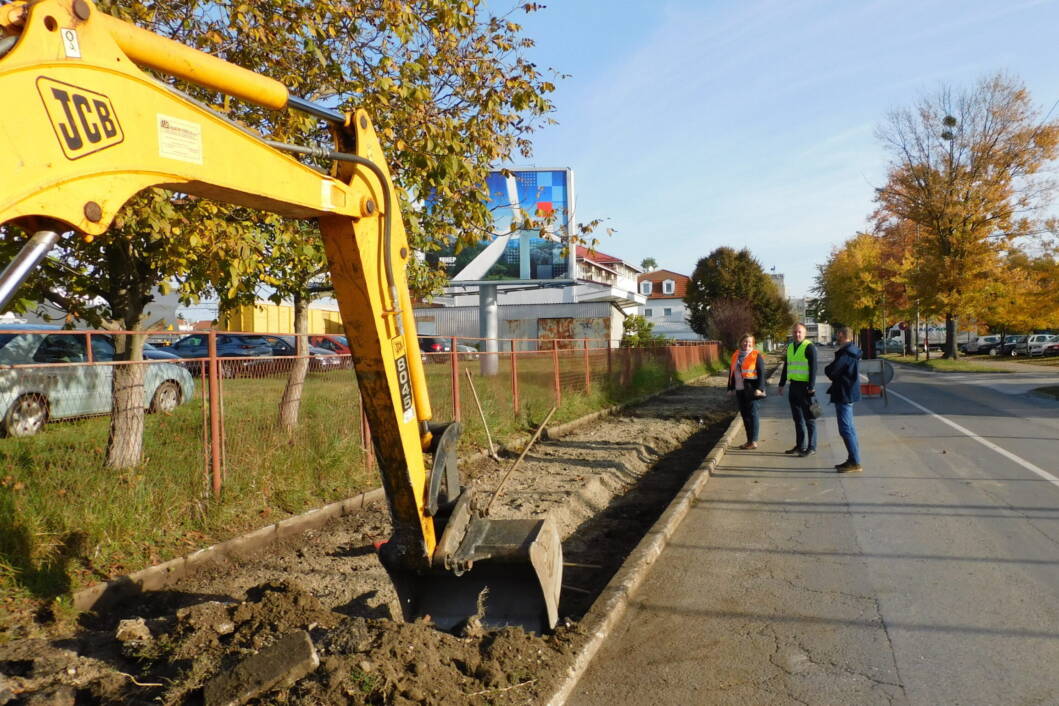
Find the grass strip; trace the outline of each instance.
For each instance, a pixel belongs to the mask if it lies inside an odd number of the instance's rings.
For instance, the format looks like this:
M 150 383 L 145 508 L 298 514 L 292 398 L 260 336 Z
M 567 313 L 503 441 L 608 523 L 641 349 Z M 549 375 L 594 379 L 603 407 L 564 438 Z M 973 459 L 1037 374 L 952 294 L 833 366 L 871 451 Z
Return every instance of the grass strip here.
M 884 358 L 893 362 L 919 367 L 938 372 L 961 372 L 984 373 L 1007 373 L 1012 371 L 991 364 L 987 364 L 961 359 L 954 360 L 941 358 L 921 359 L 917 361 L 914 356 L 905 355 L 887 354 Z
M 110 419 L 104 416 L 51 424 L 34 437 L 0 439 L 0 554 L 0 641 L 12 636 L 8 628 L 30 611 L 68 612 L 72 591 L 164 561 L 325 504 L 353 496 L 379 485 L 378 473 L 367 468 L 360 430 L 360 393 L 351 370 L 309 374 L 303 390 L 298 430 L 289 436 L 276 425 L 277 407 L 286 383 L 285 376 L 223 380 L 224 448 L 224 488 L 220 499 L 211 498 L 200 381 L 196 398 L 167 415 L 148 415 L 145 419 L 143 462 L 137 468 L 116 471 L 103 467 Z M 722 364 L 698 365 L 678 374 L 663 356 L 647 355 L 626 366 L 614 365 L 608 376 L 605 355 L 590 360 L 591 383 L 585 390 L 585 359 L 579 351 L 562 360 L 559 374 L 562 399 L 553 421 L 562 423 L 720 369 Z M 509 364 L 494 376 L 477 375 L 474 380 L 495 439 L 515 441 L 537 425 L 555 402 L 553 358 L 548 356 L 518 356 L 519 407 L 514 406 Z M 427 377 L 436 419 L 453 419 L 451 368 L 446 365 L 427 365 Z M 485 433 L 461 371 L 462 453 L 486 447 Z M 478 362 L 461 363 L 477 373 Z

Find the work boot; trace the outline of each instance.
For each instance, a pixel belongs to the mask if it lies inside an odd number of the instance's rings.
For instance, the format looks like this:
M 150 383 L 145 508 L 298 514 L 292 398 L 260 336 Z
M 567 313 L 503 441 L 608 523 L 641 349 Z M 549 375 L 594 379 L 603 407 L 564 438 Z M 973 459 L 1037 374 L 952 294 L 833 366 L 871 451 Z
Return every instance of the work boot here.
M 863 470 L 862 465 L 850 462 L 836 466 L 837 473 L 851 473 L 862 472 Z
M 783 452 L 789 455 L 796 454 L 800 454 L 802 450 L 799 446 L 795 446 Z

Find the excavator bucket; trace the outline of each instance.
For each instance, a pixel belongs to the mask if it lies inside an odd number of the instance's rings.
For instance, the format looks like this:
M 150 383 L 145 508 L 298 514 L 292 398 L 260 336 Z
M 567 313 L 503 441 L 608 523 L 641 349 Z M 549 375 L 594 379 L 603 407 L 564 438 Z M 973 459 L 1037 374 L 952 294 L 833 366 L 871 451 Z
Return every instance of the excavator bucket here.
M 473 618 L 489 629 L 515 625 L 538 635 L 554 628 L 558 618 L 558 605 L 562 575 L 562 550 L 558 533 L 552 520 L 492 519 L 462 516 L 469 504 L 469 493 L 457 505 L 435 553 L 433 569 L 419 572 L 403 569 L 382 557 L 398 594 L 405 621 L 427 617 L 442 630 L 459 630 Z

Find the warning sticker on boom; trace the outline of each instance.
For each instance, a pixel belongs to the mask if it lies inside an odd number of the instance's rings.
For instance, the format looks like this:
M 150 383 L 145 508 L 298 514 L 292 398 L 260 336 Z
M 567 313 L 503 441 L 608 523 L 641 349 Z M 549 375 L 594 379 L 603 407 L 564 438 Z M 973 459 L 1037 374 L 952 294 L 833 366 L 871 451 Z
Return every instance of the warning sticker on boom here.
M 193 122 L 158 113 L 156 120 L 159 151 L 159 156 L 199 165 L 203 165 L 203 145 L 201 125 Z
M 396 363 L 399 391 L 403 413 L 403 419 L 404 423 L 411 421 L 414 415 L 410 374 L 406 347 L 403 337 L 399 336 L 391 340 Z

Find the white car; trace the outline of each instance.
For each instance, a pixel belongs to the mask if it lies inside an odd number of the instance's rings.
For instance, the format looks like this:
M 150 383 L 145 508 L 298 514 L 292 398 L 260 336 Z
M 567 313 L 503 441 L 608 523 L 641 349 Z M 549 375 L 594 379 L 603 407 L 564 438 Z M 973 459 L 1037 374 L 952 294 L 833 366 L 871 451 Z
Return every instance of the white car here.
M 964 344 L 962 348 L 964 352 L 970 354 L 983 353 L 1000 343 L 1000 335 L 987 335 L 985 336 L 980 336 L 975 339 Z
M 0 429 L 6 436 L 30 436 L 39 432 L 47 421 L 110 413 L 112 406 L 112 388 L 113 366 L 104 364 L 58 365 L 64 363 L 86 363 L 87 334 L 72 331 L 23 333 L 9 330 L 0 334 Z M 148 411 L 167 413 L 194 397 L 195 384 L 191 376 L 182 366 L 157 361 L 148 362 L 144 377 L 144 403 Z M 114 350 L 107 337 L 92 335 L 93 360 L 100 362 L 113 360 Z
M 1028 356 L 1042 356 L 1045 348 L 1050 344 L 1059 340 L 1059 336 L 1046 334 L 1030 335 L 1026 344 L 1026 351 Z

